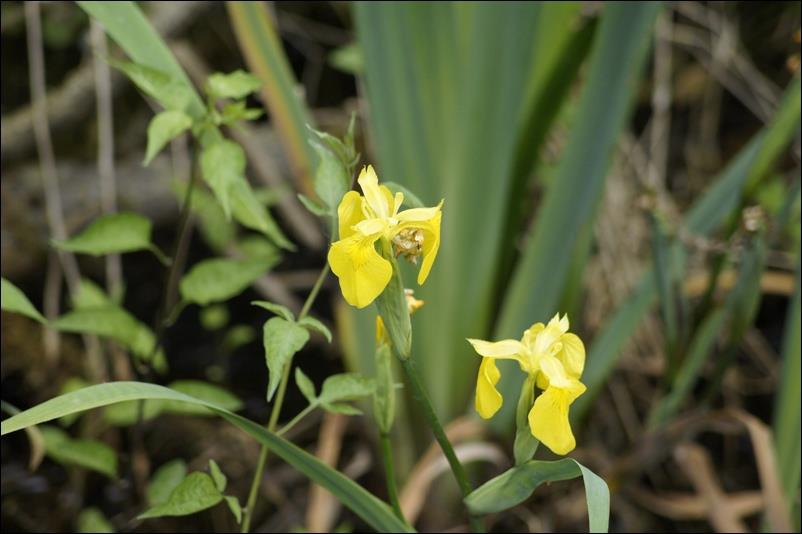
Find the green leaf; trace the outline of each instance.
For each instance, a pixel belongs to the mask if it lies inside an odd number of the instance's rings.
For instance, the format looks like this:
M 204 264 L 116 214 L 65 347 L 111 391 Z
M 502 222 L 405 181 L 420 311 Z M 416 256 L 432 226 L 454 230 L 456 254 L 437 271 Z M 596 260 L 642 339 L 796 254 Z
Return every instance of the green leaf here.
M 28 465 L 30 471 L 35 471 L 41 463 L 45 455 L 45 448 L 44 439 L 38 427 L 36 426 L 29 426 L 24 429 L 30 446 L 30 457 Z M 10 415 L 15 415 L 21 412 L 19 409 L 7 402 L 0 400 L 0 409 Z M 78 413 L 72 415 L 63 417 L 62 420 L 68 417 L 79 417 Z
M 193 472 L 186 477 L 171 493 L 167 501 L 152 507 L 136 518 L 143 519 L 167 516 L 180 516 L 189 515 L 212 507 L 219 503 L 223 498 L 211 476 L 202 472 Z
M 342 414 L 350 416 L 356 416 L 363 415 L 362 411 L 350 405 L 342 403 L 334 403 L 322 402 L 321 405 L 322 408 L 329 412 Z
M 270 262 L 274 265 L 278 263 L 281 259 L 281 251 L 271 241 L 259 235 L 249 235 L 239 240 L 236 245 L 238 251 L 244 256 L 249 259 L 262 259 Z
M 314 200 L 304 195 L 299 193 L 297 196 L 301 203 L 313 214 L 319 217 L 326 217 L 332 215 L 332 210 L 320 204 Z
M 75 310 L 59 317 L 52 325 L 57 329 L 64 332 L 92 334 L 113 339 L 130 349 L 132 353 L 144 362 L 151 356 L 155 343 L 155 337 L 150 329 L 125 310 L 115 305 Z M 166 370 L 166 364 L 163 351 L 159 350 L 150 362 L 157 371 L 162 372 Z
M 285 306 L 267 301 L 252 301 L 251 304 L 265 309 L 272 312 L 277 315 L 285 319 L 290 322 L 295 322 L 295 318 L 293 313 Z
M 41 433 L 44 439 L 46 454 L 58 463 L 86 468 L 100 473 L 115 479 L 117 475 L 117 459 L 115 451 L 107 445 L 96 440 L 72 439 L 65 431 L 53 426 L 44 425 L 39 427 Z
M 470 510 L 476 514 L 486 514 L 504 511 L 525 501 L 541 483 L 573 479 L 582 476 L 584 480 L 589 517 L 589 532 L 607 532 L 609 516 L 609 489 L 603 480 L 573 459 L 567 458 L 553 462 L 533 461 L 514 467 L 479 487 L 466 497 L 465 502 Z
M 182 298 L 189 303 L 194 303 L 204 306 L 211 303 L 225 301 L 239 294 L 270 269 L 271 263 L 261 259 L 239 260 L 218 258 L 202 261 L 195 265 L 182 279 L 179 287 Z
M 79 377 L 69 377 L 62 385 L 60 393 L 63 394 L 78 390 L 88 386 L 90 383 Z M 80 416 L 80 414 L 74 414 L 60 419 L 59 422 L 62 427 L 70 427 Z
M 263 329 L 263 341 L 267 366 L 269 374 L 269 380 L 267 394 L 267 401 L 271 400 L 278 386 L 285 367 L 290 364 L 293 355 L 303 348 L 309 338 L 308 331 L 295 323 L 279 317 L 274 317 L 265 322 Z
M 31 303 L 22 291 L 5 278 L 0 278 L 0 308 L 7 311 L 22 314 L 43 324 L 48 323 L 44 317 Z
M 410 532 L 411 528 L 397 518 L 389 507 L 352 480 L 326 465 L 313 456 L 254 422 L 215 406 L 158 385 L 133 382 L 112 382 L 89 387 L 83 390 L 57 397 L 0 422 L 0 436 L 70 414 L 119 402 L 144 399 L 179 400 L 207 406 L 229 422 L 252 436 L 312 480 L 327 489 L 347 507 L 374 529 L 383 532 Z
M 310 405 L 317 403 L 317 398 L 314 384 L 302 370 L 300 367 L 296 367 L 295 374 L 296 385 L 307 400 Z
M 131 401 L 129 402 L 121 402 L 105 408 L 103 416 L 105 422 L 112 426 L 122 427 L 131 426 L 137 423 L 139 419 L 139 401 Z M 164 404 L 163 401 L 144 401 L 142 409 L 142 422 L 147 421 L 156 417 L 162 413 Z
M 217 463 L 213 459 L 209 459 L 209 467 L 211 475 L 217 489 L 221 493 L 225 491 L 227 484 L 227 478 L 220 469 Z
M 99 217 L 85 229 L 77 235 L 65 241 L 52 241 L 53 245 L 62 250 L 88 254 L 96 256 L 145 250 L 156 250 L 150 240 L 152 226 L 150 220 L 138 214 L 122 212 Z
M 357 400 L 372 395 L 375 390 L 375 382 L 371 379 L 355 373 L 343 373 L 328 377 L 323 383 L 318 400 L 323 404 L 330 404 L 345 401 Z
M 320 333 L 326 338 L 330 344 L 332 340 L 332 335 L 329 329 L 322 322 L 315 318 L 310 316 L 307 316 L 298 321 L 298 324 L 310 330 L 315 330 Z
M 259 231 L 281 248 L 292 251 L 296 249 L 295 245 L 285 236 L 266 208 L 256 197 L 248 182 L 243 178 L 233 182 L 230 187 L 231 203 L 234 218 L 244 226 Z
M 116 532 L 112 525 L 98 508 L 90 507 L 81 511 L 77 519 L 77 532 L 82 533 L 112 533 Z
M 344 195 L 350 188 L 350 180 L 345 166 L 340 158 L 331 150 L 315 139 L 311 139 L 310 144 L 318 156 L 318 164 L 315 171 L 314 178 L 315 191 L 332 216 L 332 228 L 336 228 L 337 223 L 336 216 L 337 208 Z
M 244 324 L 239 324 L 231 327 L 227 332 L 221 343 L 221 344 L 229 353 L 244 345 L 250 343 L 256 339 L 256 330 L 252 326 Z
M 112 2 L 98 2 L 78 1 L 78 5 L 87 13 L 101 23 L 107 33 L 126 53 L 135 62 L 159 70 L 185 87 L 190 99 L 188 111 L 196 119 L 204 113 L 204 106 L 185 73 L 165 43 L 160 37 L 136 3 L 128 1 Z
M 148 140 L 145 158 L 143 164 L 147 166 L 152 160 L 164 147 L 169 142 L 190 128 L 192 124 L 192 119 L 182 111 L 176 110 L 167 110 L 156 115 L 151 121 L 147 129 Z
M 201 166 L 202 176 L 215 195 L 227 218 L 230 218 L 232 210 L 230 196 L 234 184 L 244 180 L 246 164 L 245 153 L 238 143 L 225 139 L 220 139 L 205 146 L 201 156 Z
M 241 99 L 258 90 L 262 85 L 260 79 L 253 75 L 242 70 L 237 70 L 227 74 L 219 73 L 215 73 L 208 77 L 206 84 L 206 93 L 213 97 L 220 98 Z
M 167 110 L 186 111 L 191 107 L 193 99 L 193 91 L 183 83 L 173 79 L 167 74 L 157 69 L 140 64 L 109 59 L 111 65 L 121 71 L 143 92 L 156 100 Z
M 179 380 L 170 383 L 168 387 L 189 396 L 220 407 L 233 412 L 240 410 L 243 406 L 242 401 L 230 392 L 218 386 L 200 380 Z M 183 415 L 211 415 L 210 411 L 200 406 L 179 402 L 164 401 L 162 405 L 162 412 Z
M 263 115 L 263 110 L 254 108 L 247 108 L 247 104 L 244 100 L 239 102 L 227 103 L 223 108 L 220 119 L 221 123 L 227 125 L 240 120 L 253 120 L 257 119 Z
M 152 476 L 147 488 L 147 501 L 150 506 L 155 506 L 163 503 L 167 501 L 174 490 L 183 481 L 187 474 L 187 467 L 185 461 L 179 458 L 166 463 L 159 467 Z M 132 401 L 133 404 L 140 401 Z
M 109 306 L 116 306 L 115 302 L 106 294 L 104 290 L 92 281 L 82 277 L 77 293 L 73 299 L 73 305 L 75 309 L 86 309 Z
M 224 499 L 230 510 L 234 516 L 238 524 L 240 524 L 242 520 L 242 509 L 240 504 L 237 498 L 232 496 L 224 496 Z

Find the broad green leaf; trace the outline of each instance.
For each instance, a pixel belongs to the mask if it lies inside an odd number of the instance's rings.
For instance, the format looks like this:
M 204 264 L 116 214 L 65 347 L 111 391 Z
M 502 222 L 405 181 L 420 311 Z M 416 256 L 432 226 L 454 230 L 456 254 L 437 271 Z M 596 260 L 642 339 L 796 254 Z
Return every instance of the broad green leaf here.
M 190 128 L 192 124 L 192 119 L 182 111 L 176 110 L 167 110 L 156 115 L 151 121 L 147 129 L 148 140 L 145 158 L 143 164 L 147 166 L 152 160 L 164 147 L 169 142 Z
M 259 231 L 281 248 L 292 251 L 296 249 L 295 245 L 285 236 L 264 205 L 258 201 L 248 182 L 243 178 L 232 182 L 230 189 L 231 207 L 234 218 L 244 226 Z
M 128 402 L 122 402 L 106 407 L 103 416 L 105 422 L 110 425 L 120 427 L 133 426 L 139 419 L 140 401 L 130 401 Z M 163 412 L 164 401 L 143 401 L 141 420 L 144 422 L 154 418 Z
M 239 294 L 270 269 L 271 263 L 260 259 L 240 260 L 216 258 L 202 261 L 194 266 L 182 279 L 179 286 L 181 295 L 186 302 L 198 304 L 202 306 L 212 303 L 225 301 Z
M 342 161 L 332 150 L 323 145 L 320 141 L 313 139 L 309 143 L 318 155 L 318 163 L 314 175 L 314 184 L 316 193 L 328 210 L 331 215 L 330 227 L 334 237 L 334 231 L 337 227 L 337 208 L 344 195 L 350 188 L 350 179 Z
M 72 439 L 65 431 L 53 426 L 44 425 L 39 427 L 41 433 L 44 439 L 46 454 L 58 463 L 86 468 L 100 473 L 115 479 L 117 475 L 117 459 L 115 451 L 107 445 L 96 440 L 78 439 Z
M 802 387 L 800 386 L 802 370 L 802 312 L 801 308 L 802 296 L 802 265 L 798 249 L 794 292 L 787 309 L 782 345 L 782 364 L 779 387 L 775 400 L 774 429 L 776 453 L 780 479 L 788 511 L 798 508 L 797 500 L 800 484 L 800 471 L 802 460 L 800 453 L 802 446 L 800 407 L 802 403 Z M 797 519 L 796 527 L 800 526 Z M 797 513 L 792 515 L 799 518 Z
M 187 475 L 187 466 L 184 460 L 179 458 L 168 462 L 159 467 L 151 477 L 147 489 L 147 501 L 149 506 L 154 506 L 166 502 L 173 491 Z M 140 401 L 131 401 L 135 403 Z
M 92 281 L 82 277 L 77 293 L 73 299 L 73 305 L 75 309 L 86 309 L 116 305 L 112 299 L 105 293 L 105 291 Z
M 216 462 L 212 459 L 210 459 L 209 464 L 210 473 L 217 489 L 221 493 L 225 491 L 227 484 L 227 479 Z
M 296 367 L 295 372 L 295 376 L 296 384 L 298 388 L 310 404 L 314 404 L 317 402 L 317 398 L 314 384 L 302 370 L 300 367 Z
M 572 459 L 566 458 L 561 460 L 551 462 L 541 461 L 530 461 L 512 468 L 479 487 L 466 497 L 465 502 L 470 510 L 476 514 L 486 514 L 504 511 L 525 501 L 541 483 L 573 479 L 582 476 L 584 481 L 589 519 L 589 531 L 606 533 L 608 529 L 609 513 L 609 490 L 606 483 L 591 471 Z
M 207 79 L 206 86 L 206 93 L 213 97 L 220 98 L 241 99 L 258 90 L 262 85 L 260 79 L 247 72 L 241 70 L 237 70 L 228 74 L 218 73 L 214 73 Z
M 155 337 L 151 330 L 125 310 L 115 305 L 106 306 L 75 310 L 59 317 L 52 325 L 57 329 L 64 332 L 93 334 L 113 339 L 131 350 L 134 355 L 144 361 L 151 357 L 155 343 Z M 167 369 L 163 351 L 159 350 L 150 362 L 157 371 L 162 372 Z
M 0 307 L 4 310 L 11 312 L 22 314 L 43 324 L 48 322 L 41 313 L 33 306 L 24 293 L 5 278 L 0 278 Z
M 651 41 L 653 23 L 660 8 L 660 2 L 645 2 L 632 5 L 612 2 L 606 3 L 591 55 L 588 74 L 578 106 L 576 119 L 554 179 L 539 208 L 532 232 L 524 245 L 524 250 L 507 287 L 494 339 L 515 338 L 530 325 L 553 315 L 566 282 L 574 250 L 566 242 L 565 236 L 579 236 L 584 225 L 591 220 L 601 199 L 608 168 L 617 143 L 637 93 L 638 83 Z M 515 395 L 524 377 L 505 361 L 499 365 L 502 377 L 498 387 L 502 395 Z M 499 428 L 509 427 L 514 418 L 514 406 L 508 402 L 492 422 Z M 604 94 L 604 105 L 599 104 L 600 94 Z
M 242 520 L 242 509 L 238 499 L 233 496 L 224 496 L 224 499 L 227 505 L 234 516 L 238 524 L 240 524 Z
M 167 501 L 152 507 L 137 517 L 143 519 L 167 516 L 181 516 L 193 514 L 216 505 L 224 498 L 216 487 L 212 477 L 202 472 L 193 472 L 186 477 L 171 493 Z
M 204 113 L 204 106 L 191 84 L 188 77 L 178 63 L 168 47 L 155 30 L 136 3 L 128 1 L 112 2 L 96 2 L 78 1 L 78 5 L 87 13 L 101 23 L 108 34 L 125 52 L 136 63 L 160 70 L 178 83 L 183 84 L 188 92 L 190 100 L 188 109 L 193 117 L 198 118 Z
M 156 100 L 166 109 L 183 112 L 189 109 L 192 104 L 193 96 L 192 90 L 180 81 L 172 79 L 169 75 L 157 69 L 140 64 L 109 59 L 110 64 L 127 75 L 130 80 L 143 92 Z
M 244 256 L 249 259 L 262 259 L 269 262 L 274 265 L 280 261 L 281 257 L 281 252 L 272 242 L 260 235 L 249 235 L 239 240 L 236 245 L 238 251 Z
M 99 217 L 85 229 L 77 235 L 65 241 L 52 241 L 53 245 L 60 249 L 75 252 L 88 254 L 96 256 L 145 250 L 155 251 L 155 247 L 151 243 L 151 221 L 145 217 L 135 213 L 128 213 L 122 212 Z
M 91 386 L 85 389 L 55 398 L 0 422 L 0 436 L 70 414 L 119 402 L 144 399 L 177 400 L 207 406 L 229 422 L 252 436 L 312 480 L 331 492 L 347 507 L 374 529 L 383 532 L 410 532 L 411 528 L 399 520 L 389 507 L 352 480 L 326 465 L 313 456 L 254 422 L 215 406 L 158 385 L 133 382 L 115 382 Z
M 375 390 L 375 382 L 371 379 L 355 373 L 343 373 L 328 377 L 323 383 L 318 399 L 321 404 L 330 404 L 345 401 L 357 400 L 372 395 Z
M 329 329 L 322 322 L 315 318 L 310 316 L 307 316 L 298 321 L 298 324 L 310 330 L 315 330 L 320 333 L 326 338 L 330 344 L 332 340 L 332 335 Z
M 278 386 L 286 366 L 290 365 L 293 355 L 303 348 L 309 338 L 308 331 L 295 323 L 279 317 L 274 317 L 265 322 L 263 329 L 263 340 L 266 362 L 269 374 L 269 380 L 267 392 L 267 401 L 271 400 Z
M 227 139 L 220 139 L 215 142 L 211 143 L 204 147 L 201 157 L 201 166 L 202 176 L 214 193 L 227 218 L 230 218 L 232 210 L 231 203 L 231 192 L 235 184 L 244 180 L 246 164 L 245 153 L 240 145 Z
M 285 319 L 290 322 L 294 322 L 295 320 L 294 314 L 285 306 L 267 301 L 252 301 L 251 304 L 265 309 L 272 312 L 277 315 Z
M 78 516 L 76 524 L 78 533 L 112 533 L 116 532 L 112 525 L 98 508 L 92 507 L 82 510 Z

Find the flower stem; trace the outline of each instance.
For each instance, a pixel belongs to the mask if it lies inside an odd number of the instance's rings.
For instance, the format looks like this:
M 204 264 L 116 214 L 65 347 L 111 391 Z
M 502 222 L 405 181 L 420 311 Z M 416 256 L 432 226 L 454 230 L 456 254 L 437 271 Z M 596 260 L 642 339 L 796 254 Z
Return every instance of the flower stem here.
M 411 385 L 413 398 L 418 402 L 434 435 L 447 459 L 464 499 L 472 490 L 463 467 L 456 455 L 454 450 L 439 421 L 431 403 L 423 387 L 412 359 L 399 359 Z M 484 532 L 484 528 L 480 520 L 469 512 L 469 520 L 471 531 L 477 533 Z
M 269 449 L 263 445 L 261 449 L 246 505 L 243 514 L 243 520 L 240 533 L 249 533 L 253 511 L 266 464 Z M 277 424 L 290 375 L 291 363 L 285 366 L 267 427 L 268 431 L 274 432 Z M 307 315 L 330 269 L 328 263 L 326 263 L 308 296 L 297 319 L 301 320 Z M 296 423 L 294 418 L 290 424 Z
M 380 436 L 382 457 L 385 471 L 387 489 L 390 503 L 397 517 L 405 523 L 407 523 L 400 505 L 393 465 L 392 449 L 389 434 L 385 432 L 381 432 Z

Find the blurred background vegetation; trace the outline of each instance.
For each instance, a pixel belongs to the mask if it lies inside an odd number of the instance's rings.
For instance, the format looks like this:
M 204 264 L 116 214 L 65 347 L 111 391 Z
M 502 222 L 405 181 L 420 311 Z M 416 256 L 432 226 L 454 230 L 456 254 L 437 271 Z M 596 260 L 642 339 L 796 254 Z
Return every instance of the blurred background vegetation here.
M 606 478 L 612 493 L 611 531 L 723 531 L 799 527 L 800 443 L 800 4 L 795 2 L 643 3 L 280 3 L 141 2 L 147 17 L 197 87 L 209 72 L 247 69 L 262 78 L 265 88 L 249 104 L 267 109 L 264 119 L 229 132 L 247 151 L 249 177 L 287 235 L 298 245 L 249 290 L 224 305 L 187 308 L 164 339 L 170 371 L 157 382 L 196 379 L 218 384 L 242 400 L 244 416 L 266 421 L 264 358 L 258 332 L 264 317 L 247 303 L 264 297 L 298 310 L 325 260 L 326 229 L 299 204 L 294 193 L 312 194 L 311 177 L 317 164 L 305 124 L 340 135 L 355 111 L 363 162 L 375 164 L 381 179 L 404 185 L 429 206 L 445 198 L 441 253 L 427 285 L 415 291 L 427 304 L 414 318 L 414 350 L 436 408 L 479 481 L 510 465 L 514 373 L 505 373 L 506 410 L 489 425 L 479 422 L 471 407 L 478 359 L 463 338 L 517 338 L 528 325 L 566 311 L 588 347 L 585 394 L 571 409 L 579 448 L 572 454 Z M 180 140 L 146 169 L 141 165 L 152 108 L 120 73 L 98 74 L 89 18 L 74 2 L 41 3 L 41 33 L 33 43 L 44 49 L 46 116 L 32 106 L 26 13 L 21 2 L 2 2 L 2 275 L 21 287 L 38 307 L 52 314 L 70 305 L 61 288 L 61 266 L 48 247 L 47 176 L 56 176 L 67 234 L 72 234 L 101 213 L 111 168 L 119 208 L 145 214 L 155 222 L 154 241 L 167 250 L 174 237 L 178 210 L 172 180 L 186 178 L 190 154 Z M 119 531 L 233 529 L 228 513 L 217 509 L 186 518 L 134 523 L 141 491 L 136 482 L 177 456 L 198 468 L 213 456 L 229 476 L 231 493 L 244 497 L 258 446 L 218 420 L 167 413 L 124 432 L 95 417 L 69 428 L 70 434 L 100 438 L 118 452 L 121 476 L 111 479 L 46 459 L 34 472 L 28 469 L 28 445 L 23 435 L 7 438 L 2 449 L 2 518 L 5 530 L 66 531 L 86 526 L 86 509 L 100 510 Z M 2 399 L 23 408 L 54 396 L 77 380 L 94 381 L 80 338 L 47 336 L 36 323 L 2 313 Z M 314 311 L 337 329 L 334 346 L 317 337 L 294 361 L 317 383 L 346 367 L 372 374 L 374 310 L 356 313 L 340 300 L 335 279 L 329 279 Z M 451 484 L 431 447 L 431 438 L 409 409 L 394 430 L 403 500 L 421 529 L 452 528 L 460 516 L 445 514 L 434 495 Z M 273 460 L 263 490 L 270 504 L 259 510 L 253 530 L 360 528 L 361 524 L 287 466 Z M 293 430 L 293 439 L 383 496 L 382 470 L 375 457 L 376 434 L 367 421 L 318 414 Z M 489 521 L 495 531 L 569 531 L 586 528 L 582 485 L 577 483 L 541 488 L 529 502 Z M 79 258 L 80 274 L 101 284 L 118 279 L 126 309 L 149 325 L 161 299 L 163 268 L 145 253 L 125 256 L 120 277 L 100 259 Z M 209 212 L 198 214 L 187 263 L 230 252 L 228 245 L 248 237 Z M 134 372 L 113 348 L 107 378 L 130 379 Z M 35 135 L 48 123 L 54 158 L 43 156 Z M 305 405 L 293 386 L 282 419 L 288 420 Z M 112 34 L 108 54 L 122 58 Z

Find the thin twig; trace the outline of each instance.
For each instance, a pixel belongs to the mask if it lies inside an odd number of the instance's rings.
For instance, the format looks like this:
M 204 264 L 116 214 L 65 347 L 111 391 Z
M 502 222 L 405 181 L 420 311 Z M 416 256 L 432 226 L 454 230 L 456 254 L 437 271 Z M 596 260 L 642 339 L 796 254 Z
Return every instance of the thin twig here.
M 29 81 L 31 90 L 33 125 L 44 188 L 47 220 L 50 234 L 59 240 L 65 240 L 67 236 L 66 227 L 64 222 L 60 191 L 53 150 L 48 123 L 46 96 L 45 68 L 40 15 L 40 4 L 37 0 L 25 3 L 26 26 L 29 68 Z M 87 354 L 87 369 L 91 378 L 97 382 L 104 381 L 105 374 L 99 342 L 95 336 L 83 336 Z M 75 298 L 80 286 L 80 274 L 76 259 L 71 253 L 59 250 L 58 255 L 70 293 Z
M 91 19 L 91 37 L 95 54 L 94 58 L 95 84 L 97 97 L 98 137 L 98 158 L 97 162 L 100 186 L 101 210 L 105 215 L 117 212 L 117 198 L 114 158 L 114 132 L 111 78 L 109 65 L 103 58 L 108 57 L 108 48 L 105 33 L 102 27 L 96 20 Z M 109 294 L 118 298 L 122 289 L 122 268 L 120 254 L 108 254 L 106 258 L 106 283 Z

